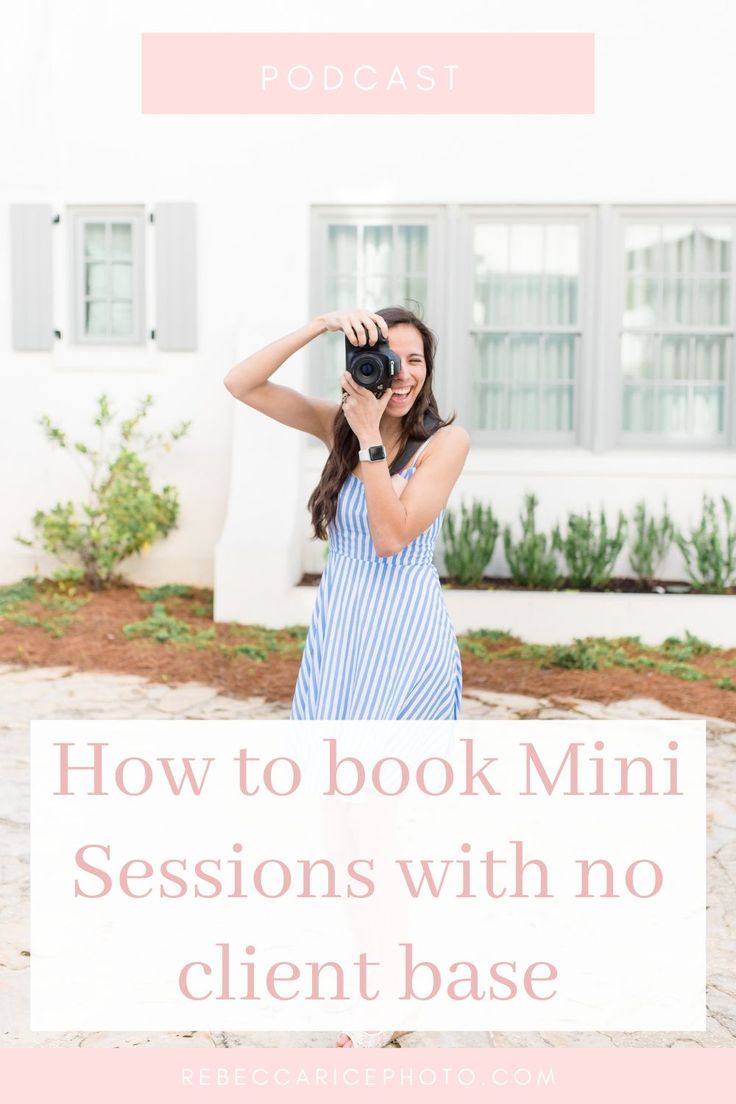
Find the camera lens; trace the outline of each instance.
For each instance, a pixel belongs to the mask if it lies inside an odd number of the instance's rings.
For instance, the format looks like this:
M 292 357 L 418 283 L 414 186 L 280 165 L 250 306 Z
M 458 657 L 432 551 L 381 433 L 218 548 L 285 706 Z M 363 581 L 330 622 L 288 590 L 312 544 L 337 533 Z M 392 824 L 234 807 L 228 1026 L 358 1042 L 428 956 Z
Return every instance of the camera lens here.
M 358 383 L 369 383 L 376 379 L 382 368 L 381 362 L 376 356 L 367 355 L 357 359 L 353 365 L 354 377 Z

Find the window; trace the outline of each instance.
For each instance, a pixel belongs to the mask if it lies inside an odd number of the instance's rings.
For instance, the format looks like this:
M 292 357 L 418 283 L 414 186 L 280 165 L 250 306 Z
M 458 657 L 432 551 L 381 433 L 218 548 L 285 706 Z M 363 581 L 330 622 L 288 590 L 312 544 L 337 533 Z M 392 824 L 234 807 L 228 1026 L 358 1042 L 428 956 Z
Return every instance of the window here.
M 736 206 L 575 206 L 448 205 L 434 208 L 315 208 L 313 304 L 315 311 L 365 304 L 371 310 L 392 303 L 419 304 L 440 338 L 436 392 L 442 413 L 455 410 L 477 446 L 683 447 L 736 447 L 736 289 L 735 266 Z M 337 395 L 337 380 L 344 365 L 344 339 L 333 334 L 314 355 L 312 381 L 316 393 Z
M 470 338 L 469 367 L 464 416 L 477 441 L 492 443 L 573 443 L 577 430 L 576 420 L 584 332 L 583 267 L 585 223 L 580 216 L 552 213 L 540 216 L 533 212 L 488 214 L 481 210 L 470 216 L 467 236 L 470 273 L 468 296 L 463 311 Z
M 430 273 L 434 263 L 435 212 L 396 215 L 387 209 L 381 214 L 355 212 L 351 217 L 343 211 L 317 210 L 315 214 L 316 255 L 321 262 L 313 297 L 314 313 L 363 306 L 372 312 L 388 306 L 403 305 L 430 319 L 434 295 L 430 295 Z M 312 382 L 314 393 L 339 398 L 339 376 L 344 369 L 345 357 L 344 335 L 331 334 L 326 336 L 315 361 Z
M 74 343 L 81 345 L 139 345 L 145 342 L 145 327 L 143 294 L 144 250 L 144 211 L 142 207 L 100 208 L 89 207 L 70 209 L 72 241 L 71 328 Z
M 733 259 L 734 221 L 693 212 L 687 215 L 623 217 L 624 270 L 620 340 L 622 439 L 640 441 L 724 443 L 727 431 L 727 397 L 733 357 Z

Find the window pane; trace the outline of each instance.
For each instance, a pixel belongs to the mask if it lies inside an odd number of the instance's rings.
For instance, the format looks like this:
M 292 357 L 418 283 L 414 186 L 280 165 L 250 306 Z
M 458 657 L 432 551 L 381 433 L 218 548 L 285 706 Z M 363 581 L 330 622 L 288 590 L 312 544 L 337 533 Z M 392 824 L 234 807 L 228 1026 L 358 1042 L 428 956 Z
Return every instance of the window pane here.
M 474 428 L 481 430 L 499 431 L 506 428 L 505 398 L 506 392 L 504 385 L 494 384 L 477 384 L 474 389 L 473 422 Z
M 578 314 L 578 282 L 576 277 L 548 275 L 546 279 L 545 292 L 545 322 L 551 325 L 576 325 Z
M 658 282 L 654 279 L 639 277 L 631 277 L 627 279 L 626 290 L 626 302 L 624 314 L 624 326 L 642 328 L 654 325 L 658 314 Z
M 406 277 L 401 277 L 394 282 L 399 301 L 405 303 L 409 302 L 410 309 L 417 309 L 417 303 L 421 314 L 427 307 L 428 282 L 426 277 L 415 275 Z
M 695 228 L 691 225 L 683 225 L 665 224 L 662 228 L 662 271 L 666 274 L 692 274 L 695 270 Z
M 688 279 L 667 279 L 662 280 L 662 314 L 661 319 L 664 323 L 682 325 L 690 324 L 692 320 L 693 281 Z
M 112 265 L 112 296 L 116 299 L 133 299 L 133 269 L 131 264 L 127 263 L 116 263 Z
M 731 253 L 732 231 L 731 227 L 726 225 L 704 224 L 700 226 L 701 258 L 701 268 L 702 272 L 719 273 L 729 273 L 731 264 Z
M 511 224 L 510 233 L 509 272 L 524 275 L 532 273 L 541 274 L 543 270 L 543 248 L 545 227 L 541 224 Z
M 695 361 L 694 374 L 697 379 L 703 381 L 714 381 L 723 383 L 726 379 L 726 369 L 728 342 L 727 337 L 697 337 L 694 341 L 694 357 Z
M 112 223 L 111 234 L 112 256 L 117 259 L 132 259 L 132 225 L 129 223 Z
M 357 226 L 329 225 L 328 230 L 327 269 L 330 274 L 351 274 L 357 271 Z
M 105 242 L 106 228 L 104 223 L 84 223 L 84 248 L 86 257 L 99 257 L 101 258 L 105 256 Z
M 541 323 L 542 280 L 537 276 L 510 275 L 507 279 L 508 319 L 510 324 L 514 326 L 533 326 Z
M 631 225 L 626 228 L 626 297 L 621 348 L 623 421 L 625 431 L 714 438 L 725 432 L 725 406 L 731 335 L 702 332 L 733 325 L 731 303 L 732 225 L 713 222 L 669 222 L 661 218 L 656 223 Z M 651 331 L 647 333 L 626 333 L 626 329 Z
M 509 259 L 509 226 L 498 223 L 476 225 L 474 235 L 475 270 L 476 276 L 480 279 L 489 274 L 504 274 L 508 271 Z
M 130 336 L 133 332 L 133 305 L 129 302 L 113 302 L 111 306 L 111 314 L 112 324 L 111 331 L 113 336 Z
M 479 337 L 478 342 L 479 375 L 481 380 L 497 380 L 504 379 L 507 373 L 507 358 L 505 354 L 505 336 L 486 334 Z
M 651 386 L 626 384 L 624 388 L 623 401 L 623 427 L 626 432 L 636 432 L 645 433 L 654 431 L 654 390 Z
M 723 387 L 697 387 L 694 389 L 693 406 L 694 432 L 703 435 L 714 435 L 724 432 L 725 418 L 725 396 Z
M 705 325 L 728 325 L 730 318 L 730 305 L 729 301 L 730 285 L 728 278 L 702 278 L 697 282 L 695 296 L 695 315 L 693 321 L 698 324 Z
M 654 379 L 656 371 L 656 343 L 653 337 L 643 335 L 625 334 L 622 337 L 621 348 L 622 368 L 625 379 L 637 380 L 644 379 Z
M 473 320 L 475 325 L 501 325 L 508 324 L 505 289 L 507 281 L 505 276 L 487 276 L 476 280 L 473 307 Z
M 508 352 L 509 360 L 508 376 L 513 383 L 531 381 L 536 382 L 539 376 L 539 338 L 534 335 L 512 335 L 509 340 Z
M 478 224 L 474 231 L 474 288 L 473 319 L 475 325 L 501 325 L 509 323 L 505 300 L 505 289 L 508 264 L 509 227 L 499 224 Z
M 690 352 L 690 337 L 666 336 L 661 338 L 659 377 L 664 380 L 688 380 L 691 371 Z
M 106 336 L 108 331 L 108 305 L 104 302 L 87 302 L 85 305 L 85 334 L 92 337 Z
M 577 226 L 551 224 L 546 227 L 546 245 L 545 268 L 546 276 L 545 321 L 551 324 L 574 324 L 577 320 L 577 279 L 579 268 L 579 231 Z
M 656 225 L 638 224 L 634 223 L 627 226 L 625 232 L 625 256 L 626 270 L 630 273 L 653 273 L 660 269 L 660 227 Z
M 398 266 L 404 273 L 426 274 L 428 267 L 428 229 L 427 225 L 407 226 L 397 226 L 396 245 Z
M 539 429 L 539 398 L 537 388 L 529 386 L 515 385 L 509 388 L 508 405 L 508 423 L 506 428 L 512 431 L 520 432 Z
M 547 381 L 572 381 L 574 377 L 575 349 L 575 339 L 573 335 L 547 335 L 544 339 L 542 347 L 541 377 Z
M 353 309 L 357 304 L 357 281 L 356 274 L 327 278 L 327 297 L 325 309 L 334 310 Z
M 89 262 L 85 263 L 85 296 L 104 297 L 107 293 L 107 266 L 104 262 Z
M 384 307 L 391 305 L 393 299 L 392 290 L 392 281 L 389 273 L 385 276 L 369 277 L 365 278 L 365 306 L 367 310 L 375 311 Z
M 689 430 L 688 419 L 688 391 L 687 384 L 682 384 L 678 386 L 664 386 L 659 389 L 659 405 L 657 431 L 667 433 L 685 433 Z
M 554 432 L 571 431 L 573 423 L 573 389 L 571 385 L 541 388 L 539 399 L 539 430 Z
M 544 237 L 545 227 L 541 225 L 517 225 L 511 225 L 510 232 L 508 295 L 509 303 L 508 308 L 509 320 L 512 325 L 519 326 L 540 324 L 542 314 L 542 282 Z
M 364 261 L 366 274 L 370 276 L 381 275 L 387 276 L 391 273 L 392 263 L 393 227 L 389 226 L 365 226 L 364 231 Z

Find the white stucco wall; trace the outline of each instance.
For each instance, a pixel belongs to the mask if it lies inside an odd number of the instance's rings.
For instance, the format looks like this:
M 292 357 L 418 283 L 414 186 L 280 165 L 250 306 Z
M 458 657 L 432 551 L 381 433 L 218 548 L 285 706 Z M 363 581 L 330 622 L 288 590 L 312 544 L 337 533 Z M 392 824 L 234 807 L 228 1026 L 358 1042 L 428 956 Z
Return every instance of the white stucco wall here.
M 84 0 L 58 5 L 33 0 L 6 17 L 6 37 L 16 38 L 0 75 L 6 110 L 0 119 L 3 150 L 10 151 L 0 198 L 0 253 L 7 257 L 8 205 L 13 202 L 50 202 L 63 214 L 65 204 L 194 200 L 198 207 L 200 345 L 196 354 L 161 354 L 154 350 L 84 359 L 61 342 L 51 355 L 12 353 L 7 309 L 0 313 L 4 398 L 0 406 L 0 466 L 4 477 L 0 526 L 0 583 L 25 575 L 37 559 L 12 542 L 15 531 L 26 531 L 32 512 L 78 490 L 72 463 L 46 445 L 33 420 L 47 410 L 71 430 L 86 430 L 95 396 L 105 389 L 122 409 L 148 390 L 156 396 L 155 420 L 163 426 L 191 416 L 194 432 L 154 469 L 158 480 L 179 486 L 182 504 L 180 529 L 128 570 L 135 580 L 217 583 L 216 616 L 265 622 L 271 603 L 284 600 L 303 570 L 319 570 L 321 551 L 308 541 L 306 499 L 320 469 L 320 450 L 307 448 L 307 439 L 237 405 L 221 384 L 233 362 L 306 321 L 309 310 L 309 205 L 331 203 L 736 203 L 736 169 L 730 113 L 734 13 L 730 4 L 711 0 L 681 11 L 662 0 L 586 3 L 561 0 L 503 6 L 465 0 L 451 5 L 377 0 L 371 5 L 370 30 L 587 30 L 597 34 L 597 110 L 591 117 L 143 117 L 139 110 L 139 37 L 141 30 L 366 30 L 365 10 L 331 1 L 309 8 L 297 2 L 271 4 L 262 16 L 232 0 L 211 7 L 154 0 L 107 7 Z M 586 504 L 628 509 L 643 495 L 656 507 L 664 494 L 682 522 L 697 509 L 702 491 L 735 493 L 736 452 L 611 452 L 475 449 L 452 500 L 488 495 L 504 520 L 514 517 L 526 489 L 537 490 L 542 524 Z M 302 385 L 307 357 L 301 352 L 277 375 L 279 382 Z M 350 171 L 349 154 L 358 163 L 370 148 L 372 172 Z M 10 277 L 8 264 L 0 267 L 0 298 L 7 303 Z M 61 276 L 57 326 L 64 329 Z

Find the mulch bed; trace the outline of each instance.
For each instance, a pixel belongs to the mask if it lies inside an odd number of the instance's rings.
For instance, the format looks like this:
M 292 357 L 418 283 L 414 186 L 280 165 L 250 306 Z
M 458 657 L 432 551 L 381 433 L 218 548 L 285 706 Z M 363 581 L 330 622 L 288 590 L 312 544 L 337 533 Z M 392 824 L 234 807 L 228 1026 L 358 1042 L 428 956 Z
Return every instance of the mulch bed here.
M 636 578 L 626 577 L 616 577 L 610 579 L 605 585 L 586 588 L 584 593 L 608 593 L 649 594 L 667 592 L 682 594 L 695 594 L 700 593 L 681 580 L 653 580 L 649 585 Z M 486 576 L 477 583 L 460 586 L 447 576 L 440 576 L 440 583 L 450 589 L 477 590 L 504 590 L 530 592 L 530 588 L 513 582 L 509 577 Z M 305 573 L 300 580 L 299 586 L 318 586 L 322 575 L 314 573 Z M 578 590 L 567 580 L 562 580 L 559 585 L 543 592 L 547 593 L 569 589 Z M 721 593 L 728 595 L 736 595 L 736 585 L 724 589 Z
M 61 635 L 55 637 L 49 629 L 0 617 L 0 662 L 34 666 L 71 666 L 77 669 L 136 674 L 157 682 L 200 682 L 237 698 L 260 696 L 269 701 L 290 702 L 300 661 L 299 645 L 278 633 L 280 650 L 270 651 L 265 662 L 210 647 L 197 648 L 145 639 L 129 639 L 123 632 L 123 625 L 143 620 L 153 610 L 153 602 L 142 602 L 135 587 L 121 586 L 102 592 L 71 595 L 88 601 L 70 614 Z M 479 689 L 562 699 L 572 697 L 609 702 L 643 696 L 656 699 L 677 710 L 736 721 L 736 691 L 717 688 L 711 681 L 688 681 L 656 671 L 614 667 L 595 670 L 540 668 L 534 660 L 500 658 L 491 661 L 463 652 L 464 689 Z M 166 597 L 166 613 L 185 620 L 196 630 L 214 628 L 209 613 L 192 611 L 211 603 L 211 591 L 193 590 L 191 597 Z M 736 649 L 697 656 L 688 662 L 712 674 L 736 676 Z M 226 646 L 248 639 L 248 626 L 214 625 L 215 641 Z M 36 601 L 21 604 L 23 613 L 50 622 L 56 615 Z M 734 662 L 732 667 L 718 666 L 715 660 Z

